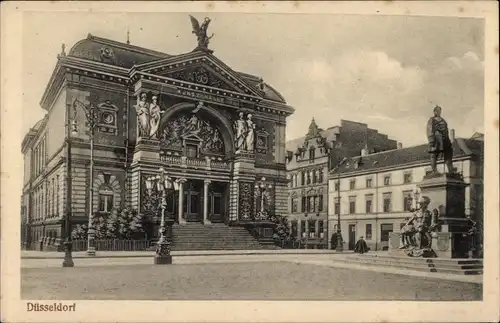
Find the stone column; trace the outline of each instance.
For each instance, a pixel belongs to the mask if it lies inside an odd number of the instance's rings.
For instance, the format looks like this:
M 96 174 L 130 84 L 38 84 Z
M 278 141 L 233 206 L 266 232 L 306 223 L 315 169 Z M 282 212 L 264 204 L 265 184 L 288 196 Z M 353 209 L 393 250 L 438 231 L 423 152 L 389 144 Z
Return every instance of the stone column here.
M 205 180 L 204 183 L 204 194 L 203 213 L 203 222 L 206 226 L 207 225 L 211 224 L 210 220 L 208 220 L 208 194 L 209 184 L 212 182 L 209 180 Z
M 184 218 L 183 206 L 184 194 L 184 184 L 186 181 L 186 179 L 185 178 L 181 178 L 178 180 L 179 188 L 179 198 L 178 203 L 179 201 L 178 208 L 178 220 L 179 224 L 186 224 L 186 220 Z
M 297 237 L 299 240 L 303 237 L 301 236 L 302 224 L 301 226 L 302 221 L 299 219 L 297 222 Z

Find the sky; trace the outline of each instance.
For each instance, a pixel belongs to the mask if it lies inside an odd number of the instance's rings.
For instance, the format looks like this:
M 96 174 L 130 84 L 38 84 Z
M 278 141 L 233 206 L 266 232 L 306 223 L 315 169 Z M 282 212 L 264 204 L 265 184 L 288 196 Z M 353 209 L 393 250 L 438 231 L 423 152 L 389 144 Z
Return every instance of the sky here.
M 288 104 L 296 109 L 294 114 L 287 119 L 287 140 L 304 136 L 313 117 L 321 128 L 338 125 L 341 119 L 363 122 L 407 146 L 426 143 L 425 125 L 436 103 L 443 108 L 443 116 L 459 137 L 469 137 L 475 132 L 483 132 L 484 84 L 484 23 L 482 19 L 464 18 L 314 14 L 243 14 L 210 12 L 193 14 L 201 21 L 206 15 L 212 18 L 208 33 L 216 33 L 209 44 L 215 55 L 234 70 L 260 76 L 284 96 Z M 129 28 L 131 44 L 171 54 L 179 54 L 191 51 L 196 45 L 188 13 L 113 13 L 25 12 L 23 18 L 23 134 L 46 113 L 40 108 L 39 103 L 64 42 L 67 53 L 73 45 L 89 34 L 124 42 Z

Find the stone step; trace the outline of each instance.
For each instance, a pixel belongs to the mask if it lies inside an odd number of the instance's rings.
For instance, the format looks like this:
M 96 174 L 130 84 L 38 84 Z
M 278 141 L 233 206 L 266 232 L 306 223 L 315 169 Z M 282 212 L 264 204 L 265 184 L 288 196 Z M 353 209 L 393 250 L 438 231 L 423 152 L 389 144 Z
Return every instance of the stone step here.
M 468 265 L 456 264 L 455 266 L 448 264 L 441 263 L 435 264 L 429 264 L 424 261 L 417 262 L 398 260 L 400 261 L 395 261 L 392 259 L 383 259 L 387 257 L 380 257 L 368 256 L 365 258 L 353 256 L 355 257 L 345 257 L 342 261 L 346 263 L 350 263 L 366 265 L 377 266 L 400 268 L 411 270 L 456 274 L 467 275 L 475 275 L 483 273 L 482 265 Z M 465 265 L 465 269 L 461 267 Z
M 239 227 L 230 227 L 224 224 L 217 224 L 205 225 L 198 223 L 189 223 L 185 225 L 175 224 L 172 228 L 172 250 L 245 250 L 262 249 L 263 247 L 256 238 L 253 237 L 245 228 Z
M 456 265 L 481 264 L 482 264 L 482 259 L 459 259 L 437 258 L 433 258 L 411 257 L 407 256 L 401 257 L 393 257 L 384 255 L 380 255 L 367 253 L 362 255 L 358 254 L 354 254 L 350 255 L 351 258 L 368 259 L 380 259 L 389 260 L 397 262 L 407 262 L 420 263 L 433 264 Z
M 483 264 L 482 259 L 454 259 L 432 258 L 416 258 L 406 256 L 404 257 L 395 257 L 387 255 L 382 256 L 365 254 L 366 255 L 355 255 L 351 256 L 352 258 L 367 259 L 371 259 L 375 261 L 378 259 L 382 259 L 387 260 L 394 262 L 413 264 L 419 265 L 421 264 L 425 264 L 430 266 L 434 265 L 441 266 L 451 266 L 453 267 L 471 265 L 478 265 L 482 266 Z

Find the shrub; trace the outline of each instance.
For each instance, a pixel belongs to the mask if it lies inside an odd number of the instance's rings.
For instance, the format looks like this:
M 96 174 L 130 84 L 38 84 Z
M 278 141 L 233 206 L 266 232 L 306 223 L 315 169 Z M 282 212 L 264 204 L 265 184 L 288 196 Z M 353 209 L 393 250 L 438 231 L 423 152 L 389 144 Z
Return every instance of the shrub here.
M 145 216 L 130 208 L 126 208 L 122 209 L 114 209 L 109 213 L 105 213 L 99 212 L 94 214 L 92 225 L 96 239 L 140 239 L 144 237 Z M 73 239 L 87 239 L 88 227 L 86 223 L 82 225 L 77 225 L 73 230 L 72 235 Z

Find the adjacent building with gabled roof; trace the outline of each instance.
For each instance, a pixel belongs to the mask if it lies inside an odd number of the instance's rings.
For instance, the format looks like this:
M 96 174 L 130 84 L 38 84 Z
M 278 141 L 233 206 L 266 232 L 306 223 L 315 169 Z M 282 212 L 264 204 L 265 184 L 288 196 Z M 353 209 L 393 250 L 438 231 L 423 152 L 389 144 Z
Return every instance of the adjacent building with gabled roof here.
M 340 212 L 342 236 L 346 244 L 347 249 L 352 250 L 357 239 L 362 235 L 372 250 L 387 250 L 390 232 L 399 232 L 405 219 L 411 216 L 410 206 L 416 207 L 416 201 L 419 197 L 417 186 L 427 172 L 431 170 L 428 150 L 428 144 L 416 146 L 357 156 L 347 159 L 341 166 L 331 170 L 328 176 L 329 185 L 328 200 L 328 216 L 330 235 L 337 230 L 337 220 Z M 457 171 L 461 173 L 466 183 L 470 184 L 466 189 L 465 212 L 481 225 L 483 216 L 482 204 L 483 198 L 483 172 L 484 142 L 479 140 L 458 138 L 454 139 L 451 135 L 453 143 L 453 161 Z M 438 166 L 438 171 L 444 172 L 444 166 L 441 162 Z M 482 238 L 476 242 L 481 243 Z
M 288 213 L 289 222 L 293 236 L 312 247 L 326 247 L 329 241 L 328 234 L 328 187 L 327 174 L 332 165 L 342 158 L 356 156 L 360 154 L 362 150 L 381 151 L 397 148 L 397 142 L 388 138 L 388 136 L 368 127 L 366 124 L 342 119 L 339 126 L 334 126 L 324 130 L 319 128 L 314 118 L 313 118 L 304 137 L 288 141 L 286 145 L 287 155 L 286 160 L 287 176 L 289 180 Z

